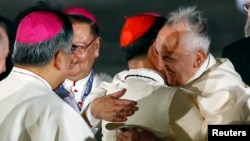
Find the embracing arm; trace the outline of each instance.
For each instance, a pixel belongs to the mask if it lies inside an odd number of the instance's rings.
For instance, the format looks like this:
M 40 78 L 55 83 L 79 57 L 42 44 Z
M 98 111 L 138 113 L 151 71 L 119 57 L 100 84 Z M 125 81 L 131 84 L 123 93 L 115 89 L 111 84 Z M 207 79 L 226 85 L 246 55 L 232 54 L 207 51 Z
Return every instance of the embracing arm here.
M 115 92 L 111 94 L 106 95 L 94 98 L 91 103 L 88 107 L 87 106 L 84 113 L 83 112 L 83 117 L 85 117 L 85 120 L 92 126 L 96 125 L 90 122 L 91 120 L 87 114 L 88 113 L 88 109 L 91 114 L 90 118 L 91 117 L 97 119 L 103 119 L 109 121 L 114 121 L 119 122 L 126 121 L 128 116 L 129 116 L 133 115 L 136 110 L 138 110 L 138 108 L 136 106 L 136 102 L 131 100 L 122 99 L 118 99 L 122 96 L 123 96 L 126 91 L 124 88 L 123 90 Z M 117 115 L 114 115 L 114 113 L 117 113 Z

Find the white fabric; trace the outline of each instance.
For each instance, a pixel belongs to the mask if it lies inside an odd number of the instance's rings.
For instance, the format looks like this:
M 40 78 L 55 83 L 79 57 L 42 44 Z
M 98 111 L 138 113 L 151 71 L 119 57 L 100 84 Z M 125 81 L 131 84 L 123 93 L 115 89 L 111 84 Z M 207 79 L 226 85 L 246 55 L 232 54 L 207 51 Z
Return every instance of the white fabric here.
M 75 97 L 76 102 L 81 101 L 82 97 L 86 87 L 88 79 L 89 79 L 90 75 L 90 73 L 88 76 L 83 79 L 79 80 L 75 82 L 71 81 L 72 80 L 66 79 L 63 84 L 63 85 L 66 90 L 70 92 L 71 95 Z M 109 75 L 105 73 L 98 73 L 94 72 L 94 78 L 91 91 L 99 87 L 100 83 L 104 81 L 109 82 L 113 81 L 112 80 L 112 77 Z M 86 107 L 89 103 L 84 102 L 83 108 L 84 107 Z M 73 91 L 76 90 L 78 91 Z
M 233 66 L 231 62 L 227 59 L 216 59 L 210 54 L 209 56 L 203 65 L 191 79 L 188 82 L 183 88 L 187 89 L 195 94 L 190 97 L 196 102 L 202 116 L 192 116 L 192 114 L 186 114 L 189 116 L 181 116 L 177 122 L 170 123 L 170 128 L 183 129 L 192 139 L 207 140 L 202 137 L 207 136 L 207 124 L 250 124 L 250 113 L 249 109 L 250 101 L 249 97 L 250 95 L 250 88 L 243 82 L 239 74 L 235 71 Z M 106 83 L 106 87 L 103 83 L 102 87 L 105 89 L 100 89 L 94 94 L 90 97 L 89 102 L 96 98 L 105 95 L 105 93 L 111 93 L 110 91 L 106 91 L 114 87 L 113 91 L 119 90 L 124 87 L 129 89 L 131 94 L 137 97 L 138 93 L 144 93 L 145 95 L 151 91 L 144 91 L 149 87 L 138 89 L 142 86 L 139 86 L 132 81 L 128 86 L 127 84 L 121 85 L 117 85 L 117 83 L 128 83 L 124 79 L 127 74 L 129 74 L 129 71 L 123 71 L 114 77 L 113 84 Z M 170 110 L 172 109 L 177 109 L 176 107 L 185 105 L 182 100 L 177 102 L 172 102 L 172 107 L 170 109 L 169 115 L 175 119 L 175 116 L 172 116 L 179 110 Z M 182 130 L 174 133 L 172 129 L 173 136 L 171 137 L 182 136 L 183 140 L 187 140 L 185 135 L 182 134 Z M 150 100 L 149 104 L 153 107 L 157 104 L 161 105 L 159 101 L 155 102 Z M 189 122 L 195 124 L 193 125 L 189 125 Z M 108 134 L 106 132 L 104 129 L 104 134 Z M 174 111 L 172 115 L 170 111 Z M 141 120 L 145 117 L 145 112 L 144 115 Z M 144 75 L 149 73 L 145 73 L 141 75 Z M 155 113 L 158 111 L 154 109 Z M 175 140 L 179 140 L 178 138 Z
M 25 70 L 14 67 L 12 71 L 7 78 L 0 82 L 0 88 L 1 92 L 0 97 L 0 140 L 7 141 L 73 141 L 94 140 L 94 136 L 88 126 L 78 113 L 74 111 L 71 107 L 60 99 L 53 91 L 46 81 L 32 72 L 28 72 Z
M 235 71 L 233 66 L 231 62 L 227 59 L 219 58 L 221 59 L 216 59 L 210 54 L 205 64 L 204 65 L 208 67 L 203 67 L 197 72 L 201 75 L 195 75 L 191 79 L 193 80 L 188 83 L 183 87 L 197 94 L 198 96 L 197 100 L 198 106 L 205 118 L 205 122 L 208 124 L 243 124 L 250 121 L 246 118 L 248 118 L 250 113 L 249 106 L 247 102 L 249 99 L 250 92 L 250 88 L 243 82 L 239 74 Z M 205 132 L 208 129 L 204 128 Z
M 159 137 L 163 140 L 167 140 L 170 138 L 176 141 L 181 141 L 204 140 L 205 136 L 200 133 L 200 128 L 203 124 L 201 115 L 196 106 L 193 102 L 193 97 L 196 95 L 189 94 L 185 91 L 181 89 L 165 86 L 163 78 L 159 74 L 154 71 L 146 69 L 140 68 L 142 69 L 133 69 L 128 71 L 124 71 L 120 73 L 115 76 L 112 83 L 103 83 L 100 87 L 107 91 L 107 95 L 123 88 L 127 89 L 126 94 L 120 98 L 125 99 L 129 99 L 137 101 L 139 109 L 134 115 L 130 116 L 126 122 L 123 122 L 128 126 L 137 126 L 142 127 L 149 130 Z M 108 130 L 107 126 L 114 125 L 118 123 L 112 123 L 102 120 L 102 132 L 103 136 L 102 141 L 116 141 L 116 130 Z
M 95 75 L 94 84 L 94 88 L 93 90 L 92 88 L 90 93 L 85 100 L 82 108 L 81 114 L 85 114 L 90 124 L 93 128 L 94 130 L 97 126 L 99 129 L 98 123 L 99 125 L 100 119 L 96 119 L 92 116 L 91 112 L 91 108 L 90 110 L 89 106 L 94 99 L 100 97 L 105 96 L 106 94 L 106 92 L 102 89 L 99 88 L 100 84 L 103 82 L 110 82 L 112 81 L 112 77 L 104 73 L 99 73 L 101 74 Z
M 87 82 L 90 77 L 91 72 L 89 75 L 83 79 L 79 80 L 75 82 L 71 81 L 72 80 L 66 79 L 63 84 L 63 85 L 66 90 L 70 92 L 70 96 L 72 96 L 75 98 L 76 102 L 76 103 L 82 100 L 83 94 L 85 90 L 87 83 Z M 105 73 L 100 73 L 94 72 L 94 77 L 92 87 L 90 92 L 88 96 L 86 97 L 88 98 L 92 91 L 98 88 L 101 83 L 101 82 L 106 81 L 106 82 L 110 82 L 112 81 L 112 77 L 109 75 Z M 100 121 L 99 119 L 95 119 L 92 115 L 90 109 L 85 116 L 91 121 L 88 122 L 92 125 L 97 125 Z M 80 113 L 83 114 L 84 112 L 85 107 L 89 105 L 89 104 L 88 100 L 86 103 L 86 98 L 85 101 L 83 103 L 83 108 L 82 108 Z M 90 130 L 95 134 L 98 132 L 99 128 L 100 127 L 96 126 Z M 78 107 L 73 108 L 78 112 L 79 112 Z M 72 105 L 74 104 L 72 101 Z M 73 91 L 76 90 L 78 91 Z

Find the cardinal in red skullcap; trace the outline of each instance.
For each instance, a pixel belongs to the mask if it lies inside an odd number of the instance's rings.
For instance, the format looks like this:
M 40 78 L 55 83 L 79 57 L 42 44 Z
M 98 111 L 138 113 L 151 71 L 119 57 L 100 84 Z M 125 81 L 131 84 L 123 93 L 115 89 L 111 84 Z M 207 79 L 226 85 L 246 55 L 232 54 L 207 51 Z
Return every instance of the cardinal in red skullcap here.
M 197 119 L 198 122 L 194 124 L 194 117 L 200 117 L 201 115 L 195 104 L 189 97 L 189 93 L 184 89 L 169 87 L 165 84 L 164 74 L 157 70 L 157 56 L 154 51 L 154 46 L 157 35 L 160 30 L 166 22 L 166 18 L 155 12 L 146 12 L 148 13 L 138 14 L 131 16 L 127 16 L 121 30 L 120 39 L 121 50 L 124 54 L 129 69 L 122 71 L 115 75 L 112 83 L 105 83 L 100 87 L 108 93 L 124 88 L 128 91 L 120 98 L 123 99 L 136 100 L 139 109 L 123 123 L 119 123 L 102 120 L 102 132 L 103 136 L 102 140 L 105 141 L 126 140 L 133 137 L 137 141 L 153 140 L 151 141 L 162 140 L 169 140 L 173 139 L 182 140 L 193 140 L 186 137 L 192 136 L 192 132 L 184 130 L 190 127 L 194 128 L 198 128 L 201 126 L 201 122 Z M 122 112 L 114 112 L 114 117 L 118 119 Z M 181 118 L 184 117 L 184 121 L 178 122 L 183 119 Z M 175 125 L 180 122 L 182 124 Z M 191 110 L 192 108 L 192 112 L 188 112 Z

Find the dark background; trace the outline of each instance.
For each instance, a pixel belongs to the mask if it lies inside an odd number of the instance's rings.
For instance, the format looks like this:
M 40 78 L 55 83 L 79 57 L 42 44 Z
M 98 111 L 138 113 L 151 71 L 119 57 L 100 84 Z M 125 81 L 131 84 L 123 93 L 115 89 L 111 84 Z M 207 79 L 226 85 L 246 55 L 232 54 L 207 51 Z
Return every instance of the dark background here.
M 211 36 L 211 51 L 216 57 L 220 57 L 222 49 L 224 46 L 244 37 L 244 26 L 247 15 L 237 9 L 235 0 L 48 0 L 54 3 L 59 3 L 62 7 L 71 6 L 82 6 L 90 10 L 96 16 L 100 29 L 100 33 L 102 37 L 101 54 L 95 63 L 94 68 L 100 71 L 108 73 L 112 75 L 122 70 L 127 68 L 126 64 L 121 53 L 119 46 L 119 38 L 120 30 L 124 21 L 124 16 L 129 16 L 137 13 L 141 13 L 153 11 L 158 12 L 166 16 L 170 11 L 177 10 L 179 6 L 197 6 L 198 10 L 202 11 L 204 16 L 207 17 L 209 29 L 209 33 Z M 9 18 L 13 20 L 17 13 L 22 10 L 31 5 L 35 4 L 38 0 L 0 0 L 0 14 Z

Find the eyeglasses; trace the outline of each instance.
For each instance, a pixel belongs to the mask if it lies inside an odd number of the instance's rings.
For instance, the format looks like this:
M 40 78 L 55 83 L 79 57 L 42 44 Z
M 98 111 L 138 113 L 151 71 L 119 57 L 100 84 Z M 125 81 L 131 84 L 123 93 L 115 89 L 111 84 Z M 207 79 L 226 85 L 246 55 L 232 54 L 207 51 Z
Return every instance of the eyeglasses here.
M 248 13 L 250 5 L 248 2 L 247 4 L 243 4 L 243 6 L 244 10 Z
M 75 54 L 73 53 L 78 54 L 83 54 L 81 53 L 85 52 L 85 50 L 99 37 L 97 36 L 93 38 L 90 42 L 90 43 L 84 46 L 82 45 L 78 45 L 72 44 L 71 51 L 72 54 Z

